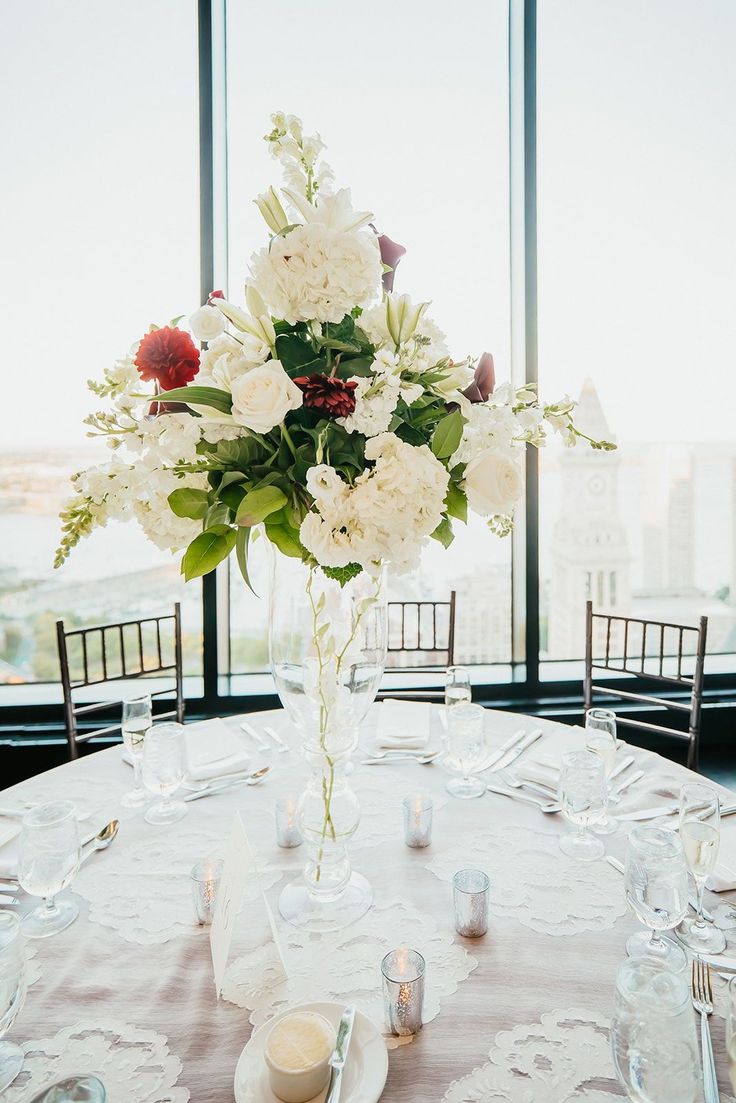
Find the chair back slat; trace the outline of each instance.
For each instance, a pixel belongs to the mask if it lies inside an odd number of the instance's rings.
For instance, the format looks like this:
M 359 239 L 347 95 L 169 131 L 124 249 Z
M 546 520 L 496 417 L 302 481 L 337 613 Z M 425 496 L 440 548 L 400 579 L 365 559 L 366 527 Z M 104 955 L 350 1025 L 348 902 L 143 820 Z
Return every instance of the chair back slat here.
M 592 706 L 594 692 L 623 700 L 651 705 L 669 712 L 688 714 L 687 730 L 631 719 L 622 719 L 621 723 L 641 730 L 657 732 L 688 743 L 687 766 L 692 769 L 698 769 L 704 666 L 707 637 L 707 617 L 701 617 L 697 626 L 594 612 L 592 601 L 587 601 L 586 608 L 585 673 L 583 688 L 583 702 L 586 710 Z M 688 691 L 688 703 L 647 692 L 632 692 L 615 686 L 593 685 L 593 670 L 634 676 L 659 686 Z M 695 669 L 692 674 L 683 673 L 684 660 L 693 656 Z M 616 639 L 623 636 L 620 653 L 616 646 Z M 596 641 L 605 639 L 605 645 L 596 650 Z M 671 647 L 668 642 L 670 635 L 675 637 Z M 671 673 L 668 668 L 673 665 L 677 673 Z
M 172 711 L 157 715 L 156 719 L 173 717 L 183 723 L 184 710 L 180 604 L 176 602 L 173 613 L 108 624 L 66 630 L 62 620 L 57 621 L 57 640 L 70 760 L 78 757 L 78 747 L 91 739 L 120 729 L 120 723 L 79 734 L 77 721 L 80 717 L 109 708 L 114 701 L 106 700 L 75 704 L 74 691 L 138 678 L 153 679 L 159 674 L 172 685 L 150 691 L 151 698 L 174 694 L 175 703 Z M 171 639 L 170 650 L 165 647 L 167 636 Z
M 431 672 L 454 665 L 456 617 L 456 592 L 452 591 L 448 600 L 434 601 L 421 600 L 388 602 L 387 609 L 388 640 L 386 670 L 394 670 L 408 665 L 414 672 Z M 444 699 L 444 690 L 382 690 L 377 695 L 378 701 L 387 697 L 400 697 L 404 699 L 427 701 Z

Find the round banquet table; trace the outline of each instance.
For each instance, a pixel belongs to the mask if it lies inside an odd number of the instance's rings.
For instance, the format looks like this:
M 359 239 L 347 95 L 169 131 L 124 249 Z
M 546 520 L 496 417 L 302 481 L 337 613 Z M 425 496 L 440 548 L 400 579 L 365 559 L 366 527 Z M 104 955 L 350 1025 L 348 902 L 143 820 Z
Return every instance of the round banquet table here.
M 273 810 L 276 797 L 299 794 L 306 772 L 296 732 L 283 711 L 247 715 L 253 727 L 271 724 L 291 747 L 288 753 L 258 751 L 233 717 L 226 721 L 250 752 L 253 769 L 267 762 L 272 768 L 262 785 L 236 788 L 188 804 L 184 820 L 156 828 L 118 805 L 133 779 L 118 746 L 89 755 L 2 792 L 2 804 L 68 797 L 87 814 L 83 834 L 118 815 L 122 826 L 113 847 L 87 861 L 71 889 L 82 910 L 76 922 L 58 936 L 31 942 L 27 1000 L 8 1037 L 26 1047 L 28 1069 L 3 1096 L 3 1103 L 25 1103 L 56 1073 L 95 1072 L 108 1082 L 110 1103 L 232 1101 L 236 1061 L 254 1028 L 289 1004 L 328 1000 L 354 1003 L 382 1027 L 380 961 L 388 949 L 407 944 L 426 956 L 425 1028 L 405 1045 L 389 1039 L 389 1073 L 382 1098 L 389 1102 L 517 1100 L 522 1103 L 562 1103 L 571 1099 L 600 1103 L 623 1096 L 614 1078 L 607 1035 L 617 966 L 623 961 L 625 940 L 639 925 L 626 909 L 622 876 L 606 862 L 574 863 L 559 851 L 558 836 L 570 828 L 561 817 L 489 792 L 474 800 L 455 800 L 445 792 L 446 774 L 439 765 L 365 766 L 362 751 L 375 738 L 378 704 L 366 720 L 351 782 L 361 800 L 362 820 L 350 849 L 354 868 L 369 879 L 375 891 L 375 906 L 357 925 L 336 934 L 310 935 L 281 921 L 276 905 L 281 886 L 300 869 L 306 850 L 277 848 Z M 236 812 L 240 813 L 259 867 L 261 886 L 274 912 L 289 980 L 275 972 L 269 947 L 249 942 L 232 956 L 221 999 L 216 998 L 207 928 L 195 926 L 188 871 L 202 856 L 223 851 Z M 453 930 L 452 873 L 468 866 L 484 869 L 491 878 L 489 929 L 481 939 L 461 938 Z M 622 798 L 619 810 L 649 807 L 676 790 L 688 771 L 649 752 L 626 747 L 647 775 Z M 541 757 L 581 744 L 581 730 L 528 717 L 486 710 L 488 743 L 499 744 L 518 727 L 543 727 L 544 736 L 528 754 Z M 403 839 L 402 798 L 414 791 L 431 792 L 435 802 L 433 841 L 427 849 L 409 849 Z M 722 1100 L 730 1093 L 724 1042 L 725 981 L 716 978 L 716 1012 L 711 1022 Z M 735 893 L 708 894 L 709 906 L 725 916 Z M 608 853 L 623 857 L 626 829 L 604 839 Z M 431 707 L 432 741 L 441 739 L 441 708 Z M 736 958 L 736 916 L 728 950 Z M 37 903 L 22 895 L 21 910 Z

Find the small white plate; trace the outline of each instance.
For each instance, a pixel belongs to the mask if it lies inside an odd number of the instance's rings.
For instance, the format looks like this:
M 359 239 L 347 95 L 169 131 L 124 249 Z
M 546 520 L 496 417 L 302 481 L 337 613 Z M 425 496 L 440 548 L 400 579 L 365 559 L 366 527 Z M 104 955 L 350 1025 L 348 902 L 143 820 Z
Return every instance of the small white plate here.
M 344 1072 L 341 1098 L 344 1103 L 377 1103 L 383 1091 L 388 1071 L 388 1056 L 384 1039 L 374 1025 L 365 1015 L 357 1011 L 352 1037 Z M 281 1103 L 270 1088 L 267 1066 L 264 1059 L 265 1042 L 274 1024 L 293 1012 L 310 1011 L 323 1015 L 337 1029 L 345 1005 L 331 1002 L 303 1004 L 285 1009 L 254 1032 L 242 1052 L 235 1070 L 234 1089 L 236 1103 Z M 309 1103 L 323 1103 L 327 1089 L 325 1089 Z

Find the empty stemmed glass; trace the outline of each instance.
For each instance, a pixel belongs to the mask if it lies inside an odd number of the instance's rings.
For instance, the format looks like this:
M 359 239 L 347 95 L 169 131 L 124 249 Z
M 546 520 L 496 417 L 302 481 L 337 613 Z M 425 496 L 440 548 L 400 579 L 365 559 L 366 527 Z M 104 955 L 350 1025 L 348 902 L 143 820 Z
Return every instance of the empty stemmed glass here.
M 684 919 L 678 930 L 678 936 L 682 942 L 697 953 L 721 953 L 727 944 L 724 932 L 705 920 L 702 913 L 705 882 L 715 867 L 720 843 L 720 805 L 718 793 L 712 787 L 696 782 L 683 785 L 680 796 L 679 831 L 687 865 L 695 881 L 697 896 L 697 913 L 695 917 Z
M 627 903 L 639 920 L 652 931 L 650 936 L 647 932 L 637 932 L 628 939 L 626 949 L 630 957 L 649 959 L 676 971 L 685 967 L 687 960 L 684 951 L 672 941 L 661 937 L 661 931 L 674 929 L 682 920 L 688 909 L 688 887 L 687 870 L 682 847 L 676 834 L 669 829 L 647 824 L 638 826 L 631 831 L 628 842 L 624 878 Z
M 23 1052 L 19 1046 L 1 1039 L 13 1024 L 23 1005 L 26 992 L 26 980 L 25 951 L 18 918 L 13 913 L 3 910 L 0 914 L 0 1094 L 10 1085 L 19 1073 L 24 1063 Z
M 122 797 L 121 802 L 124 807 L 139 808 L 151 799 L 142 784 L 142 765 L 144 742 L 147 733 L 152 725 L 152 702 L 149 693 L 123 701 L 121 730 L 124 744 L 132 759 L 134 770 L 134 788 Z
M 484 710 L 480 705 L 460 704 L 448 709 L 447 751 L 443 762 L 450 772 L 460 775 L 451 779 L 447 784 L 447 791 L 454 796 L 466 799 L 481 796 L 485 791 L 485 783 L 481 778 L 471 776 L 482 764 L 486 757 L 485 718 Z
M 606 806 L 602 819 L 592 826 L 592 830 L 598 835 L 612 834 L 619 830 L 619 823 L 608 815 L 608 804 L 609 790 L 608 779 L 615 765 L 617 747 L 616 716 L 610 709 L 593 708 L 586 711 L 585 722 L 586 748 L 600 756 L 603 761 L 606 783 Z
M 152 726 L 145 739 L 143 759 L 143 780 L 147 789 L 154 794 L 162 796 L 163 800 L 149 808 L 145 816 L 146 822 L 155 825 L 163 825 L 175 822 L 182 818 L 188 810 L 183 802 L 171 799 L 184 780 L 184 725 L 171 722 Z
M 445 706 L 450 707 L 465 703 L 472 703 L 472 692 L 469 673 L 467 669 L 459 666 L 452 666 L 447 669 L 445 685 Z
M 72 882 L 78 871 L 80 862 L 80 842 L 76 809 L 71 801 L 58 801 L 39 805 L 26 812 L 23 818 L 20 838 L 18 878 L 21 887 L 32 896 L 43 897 L 43 903 L 22 919 L 23 933 L 28 937 L 45 937 L 62 931 L 76 919 L 79 913 L 78 905 L 72 900 L 57 901 L 54 897 Z
M 559 782 L 559 797 L 563 813 L 567 819 L 577 827 L 577 832 L 560 836 L 560 848 L 570 857 L 585 861 L 595 860 L 603 855 L 605 850 L 602 842 L 585 829 L 602 818 L 605 807 L 605 777 L 603 760 L 597 753 L 586 750 L 569 752 L 562 757 Z

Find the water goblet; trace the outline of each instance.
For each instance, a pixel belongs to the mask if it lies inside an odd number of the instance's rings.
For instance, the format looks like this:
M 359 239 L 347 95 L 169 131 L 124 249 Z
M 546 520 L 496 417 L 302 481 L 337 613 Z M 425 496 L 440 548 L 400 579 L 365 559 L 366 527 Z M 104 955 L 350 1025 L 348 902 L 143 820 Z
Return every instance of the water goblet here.
M 615 713 L 607 709 L 593 708 L 586 711 L 585 722 L 586 748 L 600 756 L 603 760 L 606 782 L 606 807 L 602 819 L 591 827 L 596 834 L 604 835 L 613 834 L 619 830 L 619 823 L 608 815 L 608 805 L 609 790 L 608 779 L 615 765 L 617 747 L 616 718 Z
M 625 961 L 618 970 L 610 1035 L 614 1066 L 620 1083 L 634 1103 L 691 1103 L 700 1098 L 700 1062 L 689 988 L 686 977 L 649 960 Z
M 485 792 L 485 784 L 482 779 L 470 776 L 483 764 L 487 751 L 485 732 L 485 717 L 483 708 L 479 705 L 467 704 L 458 704 L 448 710 L 447 752 L 444 758 L 444 763 L 451 773 L 460 775 L 448 781 L 446 789 L 454 796 L 464 799 L 479 797 Z
M 679 831 L 687 865 L 695 881 L 697 897 L 697 913 L 695 917 L 684 919 L 678 930 L 678 935 L 683 943 L 697 953 L 717 954 L 725 950 L 726 940 L 724 932 L 712 924 L 706 922 L 702 914 L 705 883 L 715 866 L 720 842 L 720 803 L 717 791 L 710 786 L 696 782 L 683 785 L 680 796 Z
M 626 949 L 632 959 L 647 959 L 661 964 L 675 971 L 683 969 L 688 961 L 684 951 L 672 941 L 661 937 L 661 931 L 674 929 L 682 920 L 688 909 L 688 889 L 687 870 L 682 847 L 676 834 L 667 828 L 646 824 L 635 827 L 629 836 L 624 875 L 624 880 L 627 903 L 636 916 L 652 932 L 637 932 L 628 939 Z
M 43 903 L 22 919 L 22 931 L 28 937 L 45 937 L 62 931 L 76 919 L 79 913 L 78 905 L 72 900 L 57 901 L 54 897 L 72 882 L 78 871 L 80 863 L 80 842 L 76 809 L 71 801 L 57 801 L 39 805 L 26 812 L 23 818 L 20 836 L 18 878 L 21 887 L 31 895 L 43 898 Z
M 559 797 L 564 816 L 577 828 L 577 832 L 560 836 L 560 847 L 565 854 L 578 860 L 587 861 L 595 860 L 604 854 L 605 850 L 602 842 L 589 833 L 588 827 L 601 819 L 605 808 L 605 779 L 603 759 L 597 754 L 586 750 L 568 752 L 562 759 L 559 782 Z
M 445 685 L 445 705 L 449 708 L 459 704 L 472 702 L 472 692 L 469 672 L 465 667 L 452 666 L 447 669 Z
M 122 704 L 122 718 L 121 729 L 124 744 L 132 759 L 134 771 L 134 788 L 124 795 L 121 800 L 122 806 L 130 808 L 139 808 L 148 802 L 149 798 L 142 781 L 142 768 L 143 750 L 145 737 L 152 725 L 152 703 L 149 693 L 124 700 Z
M 171 799 L 184 780 L 184 726 L 173 722 L 154 725 L 147 734 L 144 744 L 143 767 L 143 780 L 146 787 L 150 792 L 163 797 L 162 801 L 149 808 L 145 816 L 145 821 L 153 825 L 165 825 L 178 821 L 186 814 L 187 808 L 183 802 Z
M 13 1043 L 2 1040 L 3 1036 L 12 1026 L 23 1005 L 26 992 L 26 980 L 25 954 L 18 916 L 6 910 L 0 912 L 0 1094 L 14 1081 L 23 1066 L 24 1058 L 22 1049 Z

